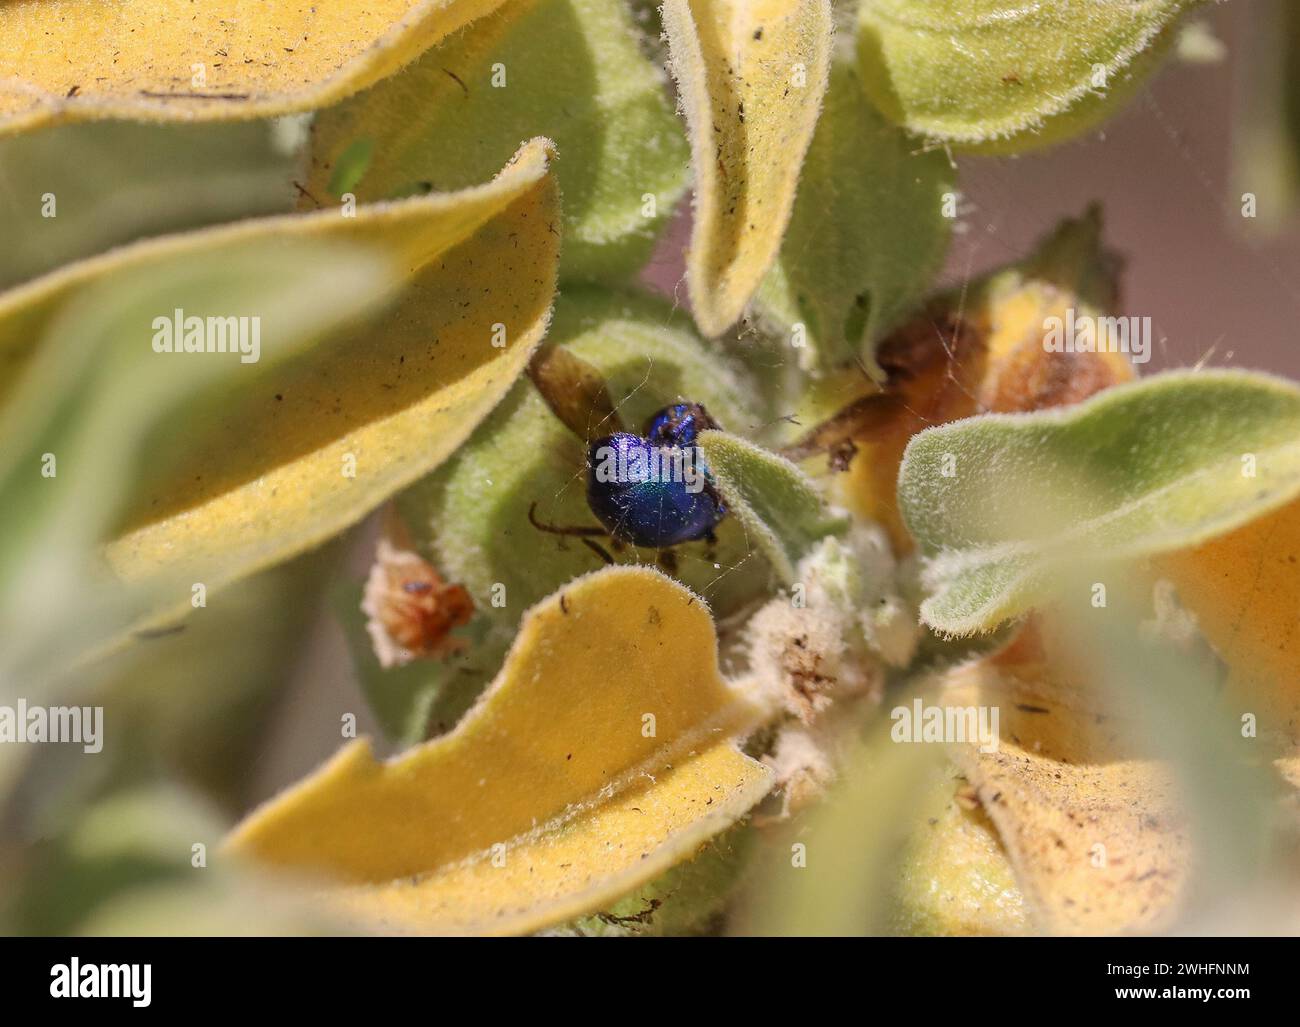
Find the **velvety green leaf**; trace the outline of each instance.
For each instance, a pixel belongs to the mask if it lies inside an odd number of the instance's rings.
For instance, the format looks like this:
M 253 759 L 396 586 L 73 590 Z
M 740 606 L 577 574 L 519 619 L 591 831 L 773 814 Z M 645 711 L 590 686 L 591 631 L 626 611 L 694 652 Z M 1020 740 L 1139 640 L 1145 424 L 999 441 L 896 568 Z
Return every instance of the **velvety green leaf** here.
M 471 593 L 480 616 L 493 624 L 489 647 L 475 651 L 471 665 L 488 680 L 515 632 L 521 612 L 577 575 L 601 567 L 601 557 L 577 540 L 544 533 L 530 523 L 529 510 L 536 503 L 536 519 L 550 525 L 600 527 L 586 502 L 586 444 L 554 415 L 530 381 L 520 381 L 499 407 L 442 469 L 401 497 L 401 510 L 421 549 L 446 580 L 463 584 Z M 724 428 L 743 433 L 755 425 L 746 375 L 703 346 L 684 315 L 658 299 L 632 293 L 570 289 L 558 300 L 547 344 L 564 347 L 601 374 L 617 411 L 629 429 L 640 430 L 653 412 L 681 398 L 703 403 Z M 715 547 L 703 541 L 676 546 L 676 576 L 721 612 L 732 611 L 768 586 L 771 573 L 763 556 L 738 519 L 728 517 L 719 525 Z M 616 562 L 654 564 L 657 552 L 628 546 L 617 548 L 606 538 L 596 540 Z M 492 600 L 496 585 L 502 586 L 497 603 Z
M 955 634 L 986 630 L 1032 607 L 1054 572 L 1067 562 L 1127 558 L 1188 547 L 1221 534 L 1283 506 L 1300 493 L 1300 389 L 1282 380 L 1239 371 L 1173 372 L 1109 390 L 1074 408 L 1023 415 L 988 415 L 921 432 L 908 446 L 899 479 L 899 501 L 905 519 L 928 562 L 926 577 L 933 593 L 921 607 L 924 619 L 939 630 Z
M 1080 133 L 1108 115 L 1136 89 L 1177 35 L 1173 28 L 1180 14 L 1201 0 L 1047 0 L 1031 4 L 1012 0 L 863 0 L 859 12 L 859 58 L 864 84 L 873 101 L 888 117 L 912 130 L 954 144 L 985 144 L 1002 152 L 1028 149 Z
M 740 521 L 752 543 L 764 553 L 782 584 L 788 586 L 794 583 L 796 565 L 818 540 L 847 528 L 848 518 L 832 514 L 811 480 L 795 466 L 774 453 L 725 432 L 707 431 L 700 434 L 699 443 L 711 474 L 728 505 L 730 515 Z
M 313 165 L 308 191 L 321 202 L 350 191 L 362 202 L 460 187 L 484 180 L 517 148 L 520 139 L 544 133 L 556 142 L 560 156 L 556 172 L 563 198 L 561 274 L 566 278 L 609 279 L 630 275 L 647 260 L 656 232 L 686 189 L 687 146 L 666 94 L 665 75 L 643 56 L 627 13 L 607 0 L 542 0 L 509 4 L 448 40 L 396 75 L 318 116 L 313 132 Z M 363 174 L 355 174 L 356 147 L 368 143 L 371 152 Z
M 803 325 L 799 362 L 811 370 L 826 370 L 859 357 L 870 360 L 871 345 L 894 325 L 926 288 L 942 259 L 952 219 L 943 216 L 944 193 L 954 190 L 955 170 L 942 150 L 922 151 L 920 141 L 887 122 L 867 100 L 854 62 L 839 59 L 832 64 L 825 104 L 807 155 L 793 212 L 777 259 L 756 296 L 756 307 L 766 323 L 791 343 L 795 325 Z

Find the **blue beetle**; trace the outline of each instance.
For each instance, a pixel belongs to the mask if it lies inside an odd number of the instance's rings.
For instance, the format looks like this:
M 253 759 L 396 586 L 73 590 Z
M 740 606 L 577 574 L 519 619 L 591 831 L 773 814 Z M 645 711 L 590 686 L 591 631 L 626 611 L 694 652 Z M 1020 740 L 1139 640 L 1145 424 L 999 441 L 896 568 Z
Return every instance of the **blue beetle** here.
M 645 439 L 653 445 L 674 447 L 694 446 L 700 431 L 720 428 L 701 403 L 677 403 L 664 408 L 650 417 L 645 433 Z
M 639 546 L 662 549 L 712 536 L 713 530 L 726 514 L 726 507 L 710 479 L 697 446 L 656 445 L 648 439 L 624 432 L 593 441 L 588 450 L 587 504 L 613 538 Z
M 679 403 L 661 409 L 649 419 L 643 436 L 621 431 L 589 442 L 587 457 L 587 502 L 604 528 L 558 527 L 537 522 L 532 507 L 529 520 L 539 529 L 558 534 L 578 536 L 609 563 L 613 559 L 588 538 L 607 535 L 615 542 L 662 550 L 690 541 L 713 540 L 714 529 L 727 514 L 726 504 L 715 487 L 696 442 L 700 431 L 719 427 L 701 404 Z

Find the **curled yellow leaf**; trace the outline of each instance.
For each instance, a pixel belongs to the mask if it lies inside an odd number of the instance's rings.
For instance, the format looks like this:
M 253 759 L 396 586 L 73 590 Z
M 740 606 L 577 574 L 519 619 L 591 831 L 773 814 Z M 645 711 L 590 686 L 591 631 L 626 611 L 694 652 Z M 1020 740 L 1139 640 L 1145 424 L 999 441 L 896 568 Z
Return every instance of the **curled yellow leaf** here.
M 999 833 L 1037 929 L 1060 934 L 1107 934 L 1160 929 L 1178 913 L 1189 886 L 1192 861 L 1190 833 L 1172 766 L 1132 746 L 1109 709 L 1081 688 L 1069 686 L 1057 672 L 1014 648 L 1003 655 L 957 668 L 947 676 L 942 704 L 1000 710 L 1000 742 L 995 752 L 982 752 L 978 742 L 953 747 L 952 754 Z
M 530 931 L 592 911 L 693 854 L 698 845 L 742 816 L 769 788 L 768 770 L 735 749 L 732 738 L 754 726 L 764 714 L 730 688 L 719 675 L 713 621 L 700 599 L 655 570 L 619 566 L 579 578 L 526 614 L 510 654 L 493 685 L 452 733 L 417 747 L 389 763 L 376 763 L 365 739 L 348 745 L 316 773 L 252 814 L 229 839 L 232 851 L 264 863 L 309 872 L 336 883 L 325 890 L 326 899 L 370 929 L 438 933 L 514 933 Z
M 911 935 L 993 936 L 1026 933 L 1032 928 L 1026 916 L 1024 899 L 999 836 L 982 807 L 970 803 L 962 785 L 950 765 L 937 769 L 917 803 L 912 833 L 899 866 L 895 912 L 891 926 L 900 933 Z
M 1300 501 L 1293 502 L 1198 546 L 1159 557 L 1154 562 L 1156 570 L 1174 583 L 1180 600 L 1195 613 L 1199 629 L 1229 667 L 1229 697 L 1240 715 L 1252 714 L 1260 737 L 1276 745 L 1277 768 L 1282 777 L 1300 788 L 1300 622 Z
M 312 547 L 354 523 L 395 492 L 431 470 L 459 446 L 520 375 L 545 330 L 554 291 L 558 256 L 558 198 L 551 171 L 549 141 L 528 142 L 492 182 L 458 192 L 361 207 L 350 217 L 337 210 L 264 219 L 140 244 L 71 266 L 6 295 L 0 302 L 0 359 L 16 370 L 28 365 L 45 330 L 82 291 L 178 261 L 222 263 L 251 251 L 274 252 L 276 246 L 349 243 L 382 255 L 401 271 L 395 303 L 378 315 L 351 324 L 285 360 L 241 364 L 235 387 L 186 406 L 184 432 L 160 432 L 140 459 L 144 471 L 120 531 L 107 548 L 108 561 L 120 577 L 133 581 L 183 571 L 211 589 Z M 146 318 L 139 327 L 139 348 L 155 361 L 234 359 L 225 356 L 148 354 L 151 330 Z M 270 348 L 278 322 L 267 321 L 265 345 Z M 222 310 L 202 312 L 247 315 L 258 311 Z M 155 312 L 170 321 L 171 307 Z
M 227 580 L 309 548 L 358 520 L 390 495 L 432 470 L 458 447 L 522 372 L 546 328 L 558 262 L 558 196 L 549 169 L 550 143 L 534 139 L 491 183 L 456 193 L 358 208 L 353 218 L 332 212 L 280 218 L 210 234 L 215 241 L 230 232 L 258 233 L 263 239 L 290 234 L 364 240 L 395 253 L 410 276 L 397 304 L 378 319 L 264 374 L 229 404 L 192 411 L 185 430 L 192 442 L 146 489 L 125 532 L 108 547 L 109 560 L 123 577 L 136 578 L 166 569 L 181 560 Z M 256 439 L 256 445 L 231 446 L 231 438 Z
M 662 18 L 670 46 L 671 63 L 688 126 L 695 175 L 695 216 L 687 263 L 687 280 L 695 320 L 704 334 L 716 337 L 737 321 L 778 253 L 793 204 L 801 166 L 813 134 L 827 82 L 833 40 L 830 0 L 665 0 Z
M 51 122 L 113 118 L 156 121 L 217 120 L 262 117 L 326 106 L 391 74 L 443 38 L 500 6 L 503 0 L 377 0 L 364 4 L 302 4 L 276 0 L 230 5 L 192 3 L 187 0 L 119 0 L 113 3 L 83 3 L 70 0 L 28 0 L 0 5 L 0 135 Z

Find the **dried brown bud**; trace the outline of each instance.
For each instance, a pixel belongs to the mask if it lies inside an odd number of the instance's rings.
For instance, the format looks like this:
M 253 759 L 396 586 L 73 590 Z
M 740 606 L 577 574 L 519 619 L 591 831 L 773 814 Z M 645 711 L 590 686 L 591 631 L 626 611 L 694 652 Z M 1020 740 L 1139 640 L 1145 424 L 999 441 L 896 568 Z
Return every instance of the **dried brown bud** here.
M 446 656 L 464 647 L 464 642 L 449 635 L 453 629 L 468 623 L 474 612 L 473 600 L 462 585 L 445 583 L 434 567 L 413 551 L 398 548 L 386 539 L 380 539 L 377 555 L 365 588 L 361 610 L 368 616 L 367 629 L 372 639 L 377 657 L 383 667 L 404 665 L 414 659 Z

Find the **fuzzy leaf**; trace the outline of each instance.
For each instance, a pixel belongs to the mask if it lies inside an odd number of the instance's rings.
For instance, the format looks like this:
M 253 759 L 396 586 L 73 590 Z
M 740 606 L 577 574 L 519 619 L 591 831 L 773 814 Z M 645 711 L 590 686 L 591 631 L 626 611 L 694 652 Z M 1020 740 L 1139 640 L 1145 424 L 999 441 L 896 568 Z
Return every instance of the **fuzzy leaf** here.
M 782 584 L 788 587 L 794 583 L 796 565 L 815 543 L 827 535 L 841 532 L 847 528 L 847 518 L 833 515 L 813 483 L 795 466 L 777 455 L 735 436 L 719 431 L 707 431 L 700 434 L 699 442 L 710 471 L 728 504 L 730 514 L 740 520 L 752 541 L 767 557 Z
M 899 933 L 908 935 L 979 936 L 1022 934 L 1028 929 L 1024 900 L 997 832 L 980 806 L 970 810 L 955 798 L 963 782 L 950 765 L 937 769 L 918 799 L 912 821 L 914 826 L 899 865 L 891 927 Z
M 426 54 L 406 69 L 348 101 L 321 113 L 313 129 L 313 166 L 307 190 L 321 202 L 349 190 L 365 202 L 437 189 L 448 190 L 483 181 L 513 152 L 521 138 L 541 134 L 554 139 L 561 157 L 556 173 L 563 199 L 562 277 L 606 280 L 628 276 L 646 261 L 656 233 L 686 188 L 687 147 L 664 90 L 663 74 L 643 56 L 626 12 L 605 0 L 543 0 L 531 3 L 510 3 Z M 334 180 L 354 146 L 369 141 L 373 149 L 363 175 L 348 177 L 346 189 Z M 646 196 L 652 197 L 654 212 L 645 216 Z
M 398 302 L 382 315 L 359 321 L 288 362 L 237 363 L 239 381 L 220 394 L 206 393 L 186 409 L 184 435 L 162 425 L 145 441 L 144 478 L 135 488 L 123 528 L 106 550 L 110 565 L 129 582 L 182 571 L 211 589 L 308 549 L 358 520 L 388 496 L 443 461 L 494 406 L 526 364 L 545 327 L 553 291 L 558 240 L 546 227 L 557 215 L 555 186 L 548 172 L 549 143 L 536 139 L 491 183 L 465 191 L 360 209 L 353 219 L 333 212 L 269 219 L 143 244 L 65 269 L 0 298 L 0 357 L 16 369 L 53 374 L 47 357 L 34 361 L 34 341 L 68 303 L 89 285 L 111 290 L 120 277 L 160 275 L 162 266 L 220 266 L 252 251 L 263 255 L 263 264 L 291 256 L 290 243 L 317 247 L 349 241 L 388 258 L 400 269 Z M 155 353 L 146 344 L 154 315 L 169 316 L 182 297 L 179 291 L 135 312 L 132 340 L 152 368 L 187 368 L 223 358 Z M 257 313 L 225 308 L 222 295 L 184 294 L 190 315 Z M 293 337 L 297 327 L 277 315 L 262 326 L 267 346 L 278 346 L 277 332 Z M 323 322 L 313 317 L 305 328 L 318 334 Z
M 899 499 L 904 518 L 929 562 L 927 575 L 934 594 L 921 606 L 924 619 L 939 630 L 961 635 L 988 629 L 1033 607 L 1055 569 L 1073 560 L 1120 559 L 1183 549 L 1237 528 L 1290 502 L 1300 491 L 1300 390 L 1290 383 L 1257 374 L 1203 371 L 1166 374 L 1110 390 L 1074 408 L 1019 416 L 991 415 L 925 431 L 910 442 L 899 476 Z
M 948 674 L 942 699 L 946 706 L 1000 710 L 1000 744 L 995 752 L 981 752 L 977 743 L 953 747 L 953 755 L 1000 834 L 1037 927 L 1055 933 L 1115 933 L 1128 930 L 1154 930 L 1166 924 L 1186 895 L 1192 864 L 1187 817 L 1173 769 L 1154 752 L 1133 751 L 1131 731 L 1121 731 L 1112 705 L 1068 685 L 1052 669 L 1016 660 L 983 661 L 956 669 Z M 1099 850 L 1106 855 L 1101 867 L 1094 858 Z
M 516 630 L 520 613 L 577 575 L 600 566 L 601 558 L 577 540 L 543 533 L 530 523 L 529 510 L 535 503 L 537 520 L 556 526 L 599 526 L 586 501 L 586 450 L 583 441 L 552 412 L 530 381 L 522 381 L 443 468 L 401 497 L 402 512 L 418 543 L 446 579 L 464 584 L 504 648 Z M 558 301 L 546 345 L 561 347 L 599 373 L 624 424 L 639 432 L 653 412 L 680 399 L 703 403 L 722 426 L 734 432 L 748 431 L 759 419 L 749 404 L 748 377 L 704 346 L 680 315 L 659 298 L 594 289 L 566 289 Z M 716 547 L 702 541 L 676 546 L 677 577 L 723 615 L 735 611 L 768 586 L 772 573 L 736 518 L 725 518 L 718 527 Z M 600 540 L 614 561 L 653 564 L 656 552 L 627 546 L 617 549 Z M 473 664 L 490 677 L 500 660 L 476 652 Z M 494 585 L 503 585 L 505 606 L 493 602 Z
M 414 271 L 397 308 L 341 345 L 320 348 L 311 358 L 246 390 L 241 409 L 217 411 L 200 445 L 177 461 L 108 555 L 119 571 L 130 578 L 172 562 L 180 549 L 189 563 L 218 565 L 226 579 L 273 562 L 335 534 L 450 455 L 518 377 L 544 330 L 554 286 L 557 240 L 546 225 L 556 214 L 557 195 L 547 168 L 548 143 L 533 142 L 491 184 L 456 193 L 358 210 L 355 220 L 328 213 L 265 223 L 264 231 L 357 235 L 400 254 Z M 226 441 L 234 427 L 258 439 L 257 449 L 232 452 Z M 497 324 L 502 325 L 503 347 L 492 344 Z M 348 456 L 356 458 L 355 477 L 346 474 Z M 191 419 L 189 431 L 198 435 L 201 426 Z
M 1010 153 L 1065 139 L 1094 125 L 1130 96 L 1176 37 L 1174 27 L 1180 14 L 1201 0 L 1051 0 L 1027 5 L 1014 0 L 863 0 L 859 13 L 859 62 L 868 95 L 888 117 L 912 131 L 961 145 L 985 144 L 989 148 Z
M 315 5 L 269 0 L 237 9 L 175 0 L 123 0 L 112 4 L 35 0 L 0 6 L 0 135 L 51 122 L 112 118 L 155 121 L 220 120 L 259 117 L 322 107 L 393 73 L 430 46 L 499 6 L 503 0 L 380 0 L 360 6 Z
M 719 335 L 738 320 L 777 255 L 793 204 L 803 158 L 811 140 L 826 86 L 831 52 L 831 6 L 828 0 L 665 0 L 662 13 L 671 53 L 671 66 L 687 121 L 695 177 L 695 214 L 687 263 L 687 280 L 695 320 L 706 337 Z
M 233 834 L 228 845 L 236 853 L 269 864 L 332 877 L 340 883 L 323 896 L 374 930 L 459 933 L 523 933 L 594 911 L 691 855 L 699 844 L 734 821 L 767 792 L 770 778 L 762 766 L 737 751 L 729 738 L 753 726 L 761 715 L 719 677 L 713 620 L 699 599 L 653 570 L 613 567 L 575 580 L 526 615 L 507 662 L 491 688 L 455 731 L 385 764 L 376 764 L 364 739 L 348 745 L 319 771 L 251 815 Z M 656 717 L 653 737 L 644 730 L 646 713 Z
M 954 189 L 955 171 L 942 151 L 920 152 L 918 142 L 886 121 L 866 99 L 855 64 L 841 59 L 832 64 L 826 102 L 804 164 L 804 173 L 780 253 L 755 299 L 764 321 L 789 339 L 794 326 L 802 323 L 806 336 L 800 362 L 821 372 L 859 357 L 870 361 L 873 342 L 893 327 L 924 290 L 942 260 L 951 221 L 943 215 L 943 194 Z
M 1259 737 L 1271 739 L 1289 765 L 1300 771 L 1300 643 L 1296 614 L 1300 607 L 1300 501 L 1293 500 L 1282 507 L 1194 547 L 1158 557 L 1154 570 L 1174 583 L 1179 600 L 1196 615 L 1198 628 L 1229 668 L 1228 690 L 1238 710 L 1252 712 L 1258 719 Z M 1292 771 L 1292 784 L 1300 789 L 1300 775 Z

